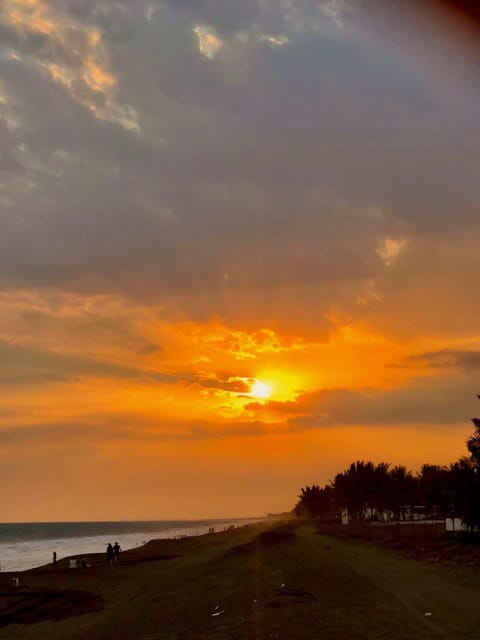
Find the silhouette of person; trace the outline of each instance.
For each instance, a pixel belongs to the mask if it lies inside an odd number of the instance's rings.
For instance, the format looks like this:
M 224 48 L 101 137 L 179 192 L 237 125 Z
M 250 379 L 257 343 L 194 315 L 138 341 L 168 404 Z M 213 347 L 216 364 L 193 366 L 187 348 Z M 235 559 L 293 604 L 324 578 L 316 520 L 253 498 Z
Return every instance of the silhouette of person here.
M 57 554 L 55 550 L 53 553 L 53 561 L 54 569 L 56 572 L 57 568 Z
M 110 542 L 109 542 L 107 546 L 106 555 L 107 553 L 107 561 L 109 565 L 111 565 L 113 561 L 114 555 L 114 548 Z
M 116 541 L 113 547 L 114 561 L 116 563 L 118 563 L 119 559 L 119 553 L 120 555 L 121 548 L 117 541 Z

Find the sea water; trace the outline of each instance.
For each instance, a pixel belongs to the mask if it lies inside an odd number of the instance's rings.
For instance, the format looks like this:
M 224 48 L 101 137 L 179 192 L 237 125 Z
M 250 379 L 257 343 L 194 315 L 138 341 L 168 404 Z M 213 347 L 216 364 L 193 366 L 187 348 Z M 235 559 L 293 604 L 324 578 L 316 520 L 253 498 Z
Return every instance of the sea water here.
M 231 526 L 240 526 L 261 520 L 263 518 L 244 518 L 240 519 L 223 519 L 183 521 L 87 522 L 47 523 L 18 523 L 0 524 L 0 571 L 21 571 L 44 565 L 52 562 L 53 552 L 57 552 L 57 560 L 69 556 L 79 556 L 91 553 L 105 553 L 107 543 L 117 541 L 123 550 L 137 547 L 153 539 L 163 539 L 206 534 L 212 526 L 217 532 Z

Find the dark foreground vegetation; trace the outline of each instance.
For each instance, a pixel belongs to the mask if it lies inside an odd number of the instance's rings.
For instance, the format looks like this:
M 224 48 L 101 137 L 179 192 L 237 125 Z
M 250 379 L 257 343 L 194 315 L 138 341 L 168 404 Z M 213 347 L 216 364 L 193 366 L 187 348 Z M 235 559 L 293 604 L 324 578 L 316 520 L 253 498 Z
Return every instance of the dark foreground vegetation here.
M 426 521 L 414 523 L 397 523 L 391 526 L 373 526 L 369 523 L 352 523 L 347 527 L 335 522 L 315 521 L 315 527 L 318 534 L 334 537 L 341 540 L 365 543 L 390 550 L 406 558 L 411 558 L 435 564 L 449 565 L 458 569 L 467 566 L 480 568 L 480 541 L 475 534 L 461 532 L 454 535 L 446 533 L 444 523 L 437 524 Z
M 472 418 L 476 430 L 466 442 L 469 454 L 448 466 L 424 464 L 416 475 L 403 466 L 393 466 L 384 462 L 377 464 L 361 461 L 354 462 L 345 471 L 337 474 L 332 482 L 323 487 L 316 485 L 303 487 L 294 511 L 297 516 L 315 518 L 328 521 L 338 521 L 341 509 L 348 509 L 349 518 L 355 523 L 368 520 L 401 521 L 428 519 L 460 518 L 471 533 L 480 527 L 480 419 Z

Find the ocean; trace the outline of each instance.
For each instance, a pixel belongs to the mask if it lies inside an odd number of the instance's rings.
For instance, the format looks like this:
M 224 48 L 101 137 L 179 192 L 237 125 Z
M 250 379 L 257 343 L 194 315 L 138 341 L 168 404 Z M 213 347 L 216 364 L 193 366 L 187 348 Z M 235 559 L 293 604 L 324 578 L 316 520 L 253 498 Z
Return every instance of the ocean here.
M 21 571 L 44 565 L 52 562 L 53 551 L 57 553 L 57 558 L 71 556 L 105 552 L 107 543 L 118 541 L 123 550 L 137 547 L 153 539 L 162 539 L 205 534 L 213 526 L 217 531 L 232 526 L 239 526 L 264 519 L 260 518 L 220 519 L 185 521 L 79 522 L 55 523 L 12 523 L 0 524 L 0 571 Z

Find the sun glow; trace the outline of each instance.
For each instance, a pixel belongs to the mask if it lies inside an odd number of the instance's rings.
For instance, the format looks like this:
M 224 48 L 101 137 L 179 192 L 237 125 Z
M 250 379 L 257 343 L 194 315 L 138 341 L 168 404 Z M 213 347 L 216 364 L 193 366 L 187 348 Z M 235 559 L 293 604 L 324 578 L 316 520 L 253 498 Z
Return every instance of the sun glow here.
M 259 380 L 257 380 L 252 384 L 250 392 L 252 396 L 258 399 L 266 399 L 270 397 L 271 393 L 271 387 L 267 384 Z

